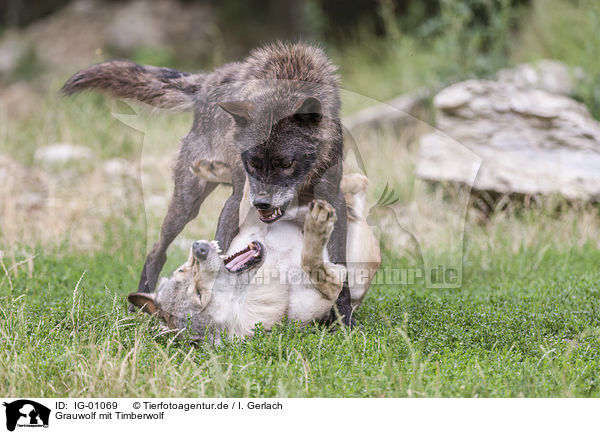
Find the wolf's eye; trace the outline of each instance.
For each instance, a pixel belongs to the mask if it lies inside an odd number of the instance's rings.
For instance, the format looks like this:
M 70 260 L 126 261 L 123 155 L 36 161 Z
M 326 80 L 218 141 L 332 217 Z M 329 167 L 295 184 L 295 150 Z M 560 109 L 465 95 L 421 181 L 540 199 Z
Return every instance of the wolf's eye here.
M 285 169 L 290 168 L 293 162 L 293 160 L 288 160 L 286 161 L 282 161 L 280 165 L 281 165 L 281 167 Z

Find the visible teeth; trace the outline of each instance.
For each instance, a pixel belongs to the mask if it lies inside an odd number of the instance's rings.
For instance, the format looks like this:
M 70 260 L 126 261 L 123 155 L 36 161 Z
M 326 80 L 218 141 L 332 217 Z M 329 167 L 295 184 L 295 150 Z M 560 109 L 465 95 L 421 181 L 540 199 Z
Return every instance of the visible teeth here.
M 217 240 L 214 240 L 209 242 L 209 244 L 215 249 L 217 253 L 221 253 L 221 250 L 219 244 Z
M 254 258 L 255 256 L 255 258 L 260 256 L 260 252 L 256 252 L 253 256 Z
M 262 220 L 273 220 L 283 215 L 283 214 L 280 208 L 276 208 L 271 214 L 266 215 L 261 212 L 260 215 Z

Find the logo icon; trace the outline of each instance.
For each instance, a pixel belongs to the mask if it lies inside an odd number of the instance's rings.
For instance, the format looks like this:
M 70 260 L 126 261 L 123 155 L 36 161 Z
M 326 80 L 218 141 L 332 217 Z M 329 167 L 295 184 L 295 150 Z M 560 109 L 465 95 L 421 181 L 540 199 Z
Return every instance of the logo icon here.
M 17 400 L 10 403 L 2 403 L 6 408 L 6 426 L 9 431 L 14 431 L 16 427 L 48 427 L 51 410 L 43 405 L 31 400 L 21 399 L 23 400 Z

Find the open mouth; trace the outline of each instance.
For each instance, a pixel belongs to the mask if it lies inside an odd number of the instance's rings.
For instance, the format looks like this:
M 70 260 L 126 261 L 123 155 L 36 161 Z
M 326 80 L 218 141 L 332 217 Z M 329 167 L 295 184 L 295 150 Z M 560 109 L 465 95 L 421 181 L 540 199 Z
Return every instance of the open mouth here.
M 285 211 L 280 208 L 275 208 L 277 209 L 264 211 L 262 210 L 258 210 L 260 220 L 266 223 L 270 223 L 275 221 L 277 220 L 284 215 Z
M 261 262 L 263 254 L 263 247 L 261 243 L 257 241 L 253 241 L 244 249 L 229 256 L 224 259 L 224 263 L 227 270 L 233 273 L 238 273 L 250 269 Z

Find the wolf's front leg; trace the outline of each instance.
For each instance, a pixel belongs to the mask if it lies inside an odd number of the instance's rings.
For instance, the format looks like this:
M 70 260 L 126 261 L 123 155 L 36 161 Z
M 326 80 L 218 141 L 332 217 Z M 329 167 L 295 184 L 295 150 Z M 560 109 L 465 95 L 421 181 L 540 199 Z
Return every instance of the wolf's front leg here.
M 329 300 L 335 301 L 341 292 L 346 276 L 346 267 L 332 263 L 324 257 L 324 252 L 337 219 L 334 208 L 327 202 L 322 200 L 314 200 L 309 205 L 309 211 L 305 217 L 301 264 L 302 268 L 310 277 L 311 281 L 319 292 Z

